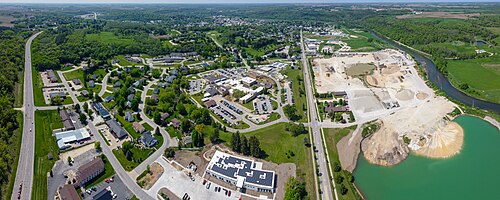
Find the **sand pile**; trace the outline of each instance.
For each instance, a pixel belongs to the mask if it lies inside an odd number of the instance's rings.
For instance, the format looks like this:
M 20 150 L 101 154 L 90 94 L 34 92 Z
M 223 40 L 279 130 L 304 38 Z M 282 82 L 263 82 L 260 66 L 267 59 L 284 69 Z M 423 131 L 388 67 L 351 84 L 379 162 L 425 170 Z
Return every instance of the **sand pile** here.
M 434 131 L 429 139 L 427 144 L 423 147 L 416 151 L 417 154 L 433 158 L 444 158 L 452 156 L 460 152 L 463 145 L 464 132 L 461 126 L 454 122 L 449 122 L 446 126 L 440 127 L 435 131 Z
M 417 99 L 422 100 L 426 99 L 429 95 L 426 93 L 422 92 L 418 92 L 416 95 Z
M 370 137 L 363 140 L 362 146 L 362 150 L 367 161 L 374 164 L 385 166 L 390 166 L 395 165 L 399 163 L 405 159 L 408 155 L 409 149 L 406 144 L 403 143 L 398 140 L 398 133 L 393 130 L 382 125 L 382 128 Z
M 414 97 L 414 92 L 410 90 L 406 89 L 404 89 L 396 93 L 396 95 L 395 95 L 397 99 L 404 101 L 412 100 Z

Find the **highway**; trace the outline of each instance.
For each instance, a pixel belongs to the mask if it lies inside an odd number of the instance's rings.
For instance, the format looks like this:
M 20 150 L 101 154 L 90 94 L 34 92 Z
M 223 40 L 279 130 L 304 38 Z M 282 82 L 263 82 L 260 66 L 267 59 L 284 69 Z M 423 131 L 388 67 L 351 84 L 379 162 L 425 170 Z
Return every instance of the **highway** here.
M 25 46 L 25 61 L 24 84 L 24 97 L 22 109 L 24 112 L 24 119 L 22 141 L 19 159 L 14 186 L 11 199 L 18 199 L 19 185 L 22 184 L 21 193 L 21 199 L 31 199 L 31 191 L 33 182 L 34 162 L 34 142 L 35 138 L 34 109 L 34 101 L 33 92 L 32 75 L 31 52 L 31 44 L 35 37 L 36 37 L 43 32 L 38 32 L 29 38 Z
M 319 188 L 316 189 L 321 190 L 321 199 L 326 200 L 333 200 L 332 191 L 330 184 L 328 169 L 329 169 L 327 160 L 323 144 L 321 126 L 318 120 L 318 115 L 316 103 L 314 99 L 314 95 L 310 72 L 307 59 L 305 51 L 304 43 L 301 30 L 301 41 L 302 59 L 304 75 L 304 84 L 306 92 L 307 101 L 309 116 L 309 123 L 312 133 L 313 139 L 313 144 L 316 148 L 315 150 L 315 154 L 317 158 L 318 172 L 315 173 L 319 176 Z M 338 195 L 335 189 L 334 191 L 336 199 L 338 199 Z M 333 174 L 332 177 L 333 180 Z

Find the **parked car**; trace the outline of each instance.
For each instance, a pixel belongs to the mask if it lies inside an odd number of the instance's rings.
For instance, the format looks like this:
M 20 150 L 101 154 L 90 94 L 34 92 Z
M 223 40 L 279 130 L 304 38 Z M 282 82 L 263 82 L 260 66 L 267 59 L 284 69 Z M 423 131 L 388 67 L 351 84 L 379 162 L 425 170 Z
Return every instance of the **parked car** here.
M 206 187 L 206 189 L 209 189 L 211 185 L 211 183 L 209 182 Z

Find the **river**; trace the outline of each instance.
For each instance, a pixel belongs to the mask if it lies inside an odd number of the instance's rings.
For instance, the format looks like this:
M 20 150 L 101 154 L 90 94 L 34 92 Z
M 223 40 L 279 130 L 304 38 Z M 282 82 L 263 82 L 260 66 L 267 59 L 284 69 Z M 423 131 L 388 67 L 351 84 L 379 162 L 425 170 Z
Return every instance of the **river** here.
M 428 76 L 428 79 L 432 82 L 444 92 L 451 98 L 459 101 L 469 106 L 471 106 L 486 110 L 492 111 L 500 115 L 500 104 L 489 102 L 482 100 L 469 96 L 452 86 L 448 79 L 442 73 L 438 71 L 436 66 L 431 60 L 417 52 L 409 48 L 399 44 L 390 39 L 372 32 L 374 36 L 397 48 L 410 54 L 425 68 Z
M 450 199 L 460 200 L 483 199 L 496 199 L 500 197 L 500 149 L 500 132 L 498 129 L 487 122 L 478 118 L 469 116 L 460 116 L 454 120 L 462 126 L 464 130 L 464 145 L 462 151 L 458 154 L 450 158 L 444 159 L 432 159 L 419 156 L 411 155 L 404 161 L 398 165 L 391 167 L 386 167 L 369 164 L 362 155 L 359 156 L 357 168 L 354 173 L 357 185 L 368 200 L 391 200 Z

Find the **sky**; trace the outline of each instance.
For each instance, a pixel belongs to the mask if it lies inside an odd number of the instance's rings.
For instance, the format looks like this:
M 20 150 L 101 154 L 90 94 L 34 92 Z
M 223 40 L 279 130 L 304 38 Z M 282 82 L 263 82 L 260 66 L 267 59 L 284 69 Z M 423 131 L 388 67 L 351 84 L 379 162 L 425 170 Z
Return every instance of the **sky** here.
M 208 3 L 387 3 L 391 2 L 404 3 L 427 2 L 479 2 L 477 1 L 486 2 L 500 2 L 500 0 L 228 0 L 165 0 L 1 0 L 0 3 L 167 3 L 189 3 L 193 4 Z

